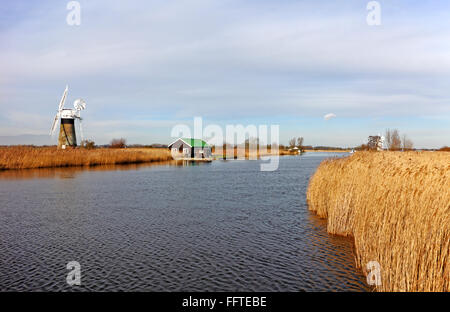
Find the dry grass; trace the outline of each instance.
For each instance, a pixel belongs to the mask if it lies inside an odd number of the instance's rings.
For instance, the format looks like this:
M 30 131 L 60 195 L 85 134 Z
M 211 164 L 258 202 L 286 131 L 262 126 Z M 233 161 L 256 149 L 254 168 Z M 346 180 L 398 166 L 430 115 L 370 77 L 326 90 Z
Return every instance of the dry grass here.
M 85 166 L 106 165 L 157 162 L 173 160 L 168 149 L 147 148 L 112 149 L 104 148 L 92 149 L 90 150 L 81 148 L 61 150 L 54 147 L 37 147 L 15 146 L 9 147 L 0 147 L 0 170 L 11 169 L 20 169 L 43 168 L 56 167 Z
M 324 161 L 319 167 L 310 182 L 307 195 L 309 209 L 316 212 L 319 216 L 328 218 L 327 223 L 328 232 L 335 234 L 353 236 L 355 244 L 357 266 L 365 270 L 368 261 L 378 261 L 381 266 L 382 285 L 377 287 L 377 291 L 450 291 L 450 154 L 442 152 L 359 152 L 350 157 Z

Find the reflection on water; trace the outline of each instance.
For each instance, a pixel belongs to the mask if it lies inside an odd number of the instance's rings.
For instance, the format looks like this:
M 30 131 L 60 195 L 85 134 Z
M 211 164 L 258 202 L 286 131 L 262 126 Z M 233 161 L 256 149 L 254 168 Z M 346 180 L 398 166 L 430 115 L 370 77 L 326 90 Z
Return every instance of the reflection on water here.
M 309 178 L 324 157 L 281 157 L 279 170 L 272 172 L 259 172 L 259 161 L 216 161 L 198 166 L 176 164 L 103 167 L 29 170 L 2 172 L 0 182 L 0 290 L 46 290 L 50 291 L 73 290 L 65 283 L 68 261 L 79 261 L 82 267 L 82 285 L 76 290 L 89 291 L 281 291 L 368 290 L 363 277 L 355 267 L 351 240 L 326 234 L 325 222 L 307 211 L 305 193 Z
M 56 178 L 64 179 L 73 178 L 78 174 L 87 171 L 100 171 L 123 170 L 125 171 L 130 170 L 135 170 L 155 166 L 173 166 L 171 167 L 180 166 L 178 167 L 188 166 L 207 165 L 207 162 L 198 162 L 182 160 L 174 161 L 154 162 L 149 163 L 127 164 L 106 165 L 88 166 L 77 166 L 69 167 L 47 168 L 31 169 L 17 170 L 0 170 L 0 179 L 13 179 Z

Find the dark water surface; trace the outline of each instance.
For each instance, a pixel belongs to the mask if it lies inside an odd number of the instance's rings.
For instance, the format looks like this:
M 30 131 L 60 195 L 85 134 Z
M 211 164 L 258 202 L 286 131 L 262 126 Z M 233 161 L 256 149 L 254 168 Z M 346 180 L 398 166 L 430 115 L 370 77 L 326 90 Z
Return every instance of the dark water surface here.
M 279 170 L 272 172 L 260 172 L 258 161 L 220 161 L 194 166 L 135 166 L 89 170 L 60 169 L 11 171 L 0 173 L 0 291 L 38 290 L 57 291 L 65 290 L 122 291 L 341 291 L 346 290 L 363 291 L 368 289 L 360 272 L 355 267 L 351 240 L 328 235 L 325 221 L 318 219 L 307 210 L 305 194 L 309 178 L 325 155 L 311 153 L 300 157 L 281 157 Z M 81 264 L 82 286 L 70 287 L 66 282 L 67 271 L 66 266 L 69 261 L 77 261 Z

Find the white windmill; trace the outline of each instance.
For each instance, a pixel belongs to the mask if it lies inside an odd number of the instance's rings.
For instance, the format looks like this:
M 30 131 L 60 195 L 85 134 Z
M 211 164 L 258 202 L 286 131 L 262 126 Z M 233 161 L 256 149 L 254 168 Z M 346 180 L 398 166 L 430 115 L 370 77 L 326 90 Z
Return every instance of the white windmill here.
M 78 99 L 74 101 L 74 109 L 64 108 L 64 104 L 67 96 L 68 90 L 68 86 L 66 86 L 62 97 L 59 104 L 57 113 L 56 114 L 52 125 L 50 135 L 53 135 L 55 131 L 57 126 L 58 120 L 60 120 L 60 129 L 58 141 L 58 148 L 62 148 L 64 149 L 68 146 L 76 147 L 77 145 L 75 129 L 75 119 L 79 119 L 79 122 L 81 141 L 83 141 L 83 137 L 82 126 L 80 112 L 85 109 L 86 105 L 85 101 L 82 99 Z

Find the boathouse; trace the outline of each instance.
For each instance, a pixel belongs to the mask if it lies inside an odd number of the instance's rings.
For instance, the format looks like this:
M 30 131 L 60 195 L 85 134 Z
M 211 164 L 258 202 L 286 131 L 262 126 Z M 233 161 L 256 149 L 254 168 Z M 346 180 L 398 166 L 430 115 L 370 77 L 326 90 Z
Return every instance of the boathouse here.
M 212 155 L 212 150 L 210 145 L 205 141 L 200 139 L 186 138 L 179 138 L 172 143 L 167 146 L 171 151 L 173 155 L 177 155 L 177 158 L 204 159 L 210 159 Z

